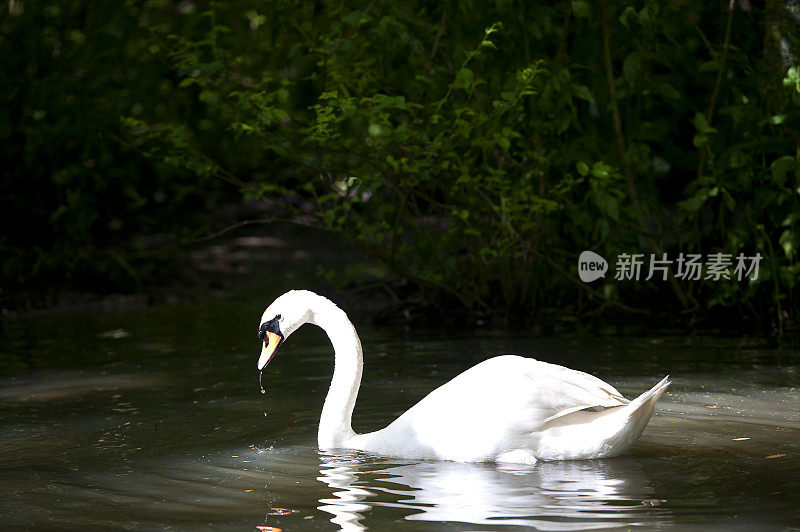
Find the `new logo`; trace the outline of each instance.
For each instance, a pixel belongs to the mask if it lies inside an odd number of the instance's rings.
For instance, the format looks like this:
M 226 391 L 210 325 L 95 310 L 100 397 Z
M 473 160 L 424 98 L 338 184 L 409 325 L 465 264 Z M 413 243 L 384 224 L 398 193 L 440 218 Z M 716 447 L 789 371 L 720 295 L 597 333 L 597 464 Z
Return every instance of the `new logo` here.
M 608 270 L 608 263 L 602 256 L 592 251 L 586 250 L 581 253 L 578 260 L 578 270 L 580 279 L 586 283 L 594 281 L 601 277 L 605 277 L 605 274 Z

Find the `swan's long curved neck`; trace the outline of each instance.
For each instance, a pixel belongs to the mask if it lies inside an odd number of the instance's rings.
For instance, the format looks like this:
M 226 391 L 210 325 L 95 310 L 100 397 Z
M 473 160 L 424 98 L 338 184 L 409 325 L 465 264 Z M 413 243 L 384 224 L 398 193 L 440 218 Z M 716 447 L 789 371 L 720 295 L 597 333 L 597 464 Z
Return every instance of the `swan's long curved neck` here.
M 363 362 L 362 347 L 354 327 L 343 311 L 330 301 L 320 297 L 310 309 L 312 313 L 310 322 L 316 324 L 326 332 L 333 346 L 335 359 L 333 376 L 321 415 L 318 434 L 318 444 L 321 449 L 343 447 L 355 434 L 352 428 L 352 414 L 356 401 L 361 379 Z

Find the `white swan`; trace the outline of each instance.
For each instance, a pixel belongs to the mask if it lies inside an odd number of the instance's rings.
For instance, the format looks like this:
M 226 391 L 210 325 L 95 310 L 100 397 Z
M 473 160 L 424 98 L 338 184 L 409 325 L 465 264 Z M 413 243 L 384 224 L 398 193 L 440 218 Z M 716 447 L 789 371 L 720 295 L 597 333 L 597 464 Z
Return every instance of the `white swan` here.
M 625 399 L 614 387 L 591 375 L 560 366 L 513 355 L 498 356 L 479 363 L 433 391 L 385 428 L 368 434 L 356 434 L 350 425 L 362 374 L 362 348 L 355 330 L 345 313 L 329 300 L 310 291 L 296 290 L 281 295 L 263 313 L 259 327 L 259 338 L 264 341 L 257 369 L 263 370 L 283 340 L 305 323 L 316 324 L 326 332 L 333 346 L 335 358 L 334 372 L 319 423 L 318 444 L 321 449 L 349 448 L 402 458 L 450 460 L 465 462 L 504 462 L 532 464 L 539 460 L 582 459 L 610 457 L 625 453 L 640 437 L 653 412 L 656 403 L 669 384 L 666 377 L 651 389 L 632 401 Z

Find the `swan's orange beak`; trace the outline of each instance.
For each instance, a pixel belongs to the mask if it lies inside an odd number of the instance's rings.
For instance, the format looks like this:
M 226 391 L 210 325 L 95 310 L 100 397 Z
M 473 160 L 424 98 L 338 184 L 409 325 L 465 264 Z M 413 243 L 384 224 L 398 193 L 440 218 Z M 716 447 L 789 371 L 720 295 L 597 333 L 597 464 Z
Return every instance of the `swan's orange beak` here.
M 263 341 L 263 345 L 258 363 L 258 369 L 261 370 L 266 366 L 274 355 L 282 339 L 281 335 L 268 331 L 267 331 Z

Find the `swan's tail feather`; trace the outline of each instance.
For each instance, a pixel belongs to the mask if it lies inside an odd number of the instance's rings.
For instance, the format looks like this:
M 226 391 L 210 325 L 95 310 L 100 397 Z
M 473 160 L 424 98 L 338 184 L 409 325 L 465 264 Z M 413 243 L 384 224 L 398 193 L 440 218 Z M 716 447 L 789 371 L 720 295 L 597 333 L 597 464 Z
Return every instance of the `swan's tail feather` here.
M 653 406 L 657 402 L 666 389 L 671 383 L 669 380 L 669 376 L 667 375 L 658 383 L 649 390 L 645 392 L 629 403 L 626 408 L 637 410 L 644 404 L 650 401 L 652 401 Z
M 602 455 L 606 457 L 617 456 L 627 452 L 640 437 L 649 421 L 653 413 L 657 402 L 670 384 L 668 375 L 649 390 L 639 396 L 624 407 L 617 409 L 625 417 L 624 428 L 607 441 L 607 449 Z
M 540 435 L 538 457 L 545 460 L 554 459 L 598 458 L 618 456 L 628 451 L 642 434 L 651 417 L 657 402 L 670 383 L 668 375 L 649 390 L 639 396 L 626 405 L 608 408 L 598 411 L 579 410 L 553 419 L 546 423 Z
M 654 386 L 632 401 L 624 407 L 629 413 L 631 419 L 643 419 L 645 423 L 641 426 L 644 431 L 644 426 L 649 421 L 657 402 L 670 384 L 669 375 L 667 375 Z

